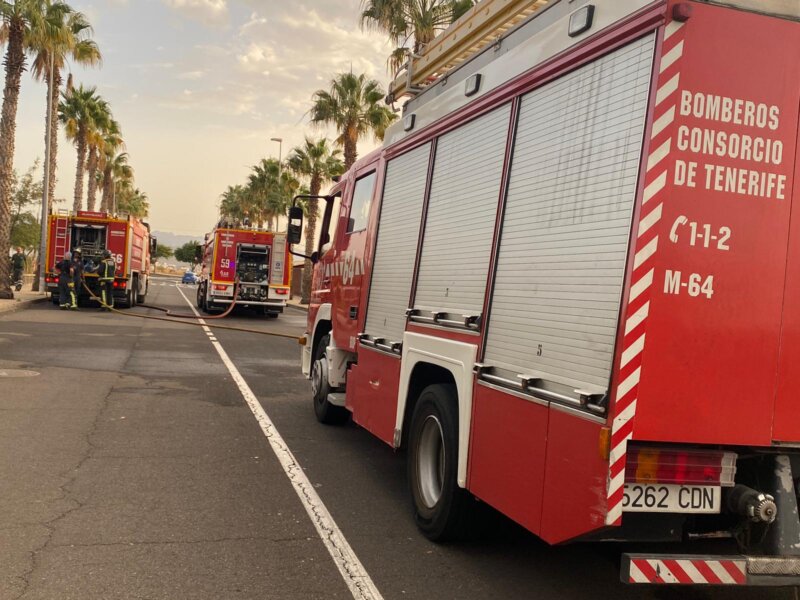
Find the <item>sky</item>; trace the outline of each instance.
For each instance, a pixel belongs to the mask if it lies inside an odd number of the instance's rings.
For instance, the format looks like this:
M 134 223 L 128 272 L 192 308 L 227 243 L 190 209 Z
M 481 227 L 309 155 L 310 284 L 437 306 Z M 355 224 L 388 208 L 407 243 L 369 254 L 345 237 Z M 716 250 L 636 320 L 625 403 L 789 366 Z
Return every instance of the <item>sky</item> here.
M 283 138 L 283 157 L 307 135 L 315 137 L 334 133 L 311 127 L 306 116 L 314 91 L 328 87 L 333 74 L 352 69 L 387 84 L 386 59 L 391 49 L 383 34 L 361 31 L 359 24 L 359 0 L 70 0 L 70 6 L 88 15 L 104 58 L 102 68 L 92 69 L 70 66 L 77 83 L 98 87 L 98 93 L 108 100 L 122 127 L 138 187 L 148 194 L 151 204 L 150 222 L 155 230 L 198 236 L 211 229 L 218 217 L 219 195 L 230 185 L 245 182 L 251 165 L 266 157 L 278 158 L 279 144 L 269 138 Z M 45 87 L 25 73 L 18 116 L 15 166 L 20 173 L 44 155 Z M 76 162 L 74 148 L 60 135 L 57 197 L 72 202 Z M 367 139 L 358 146 L 362 155 L 377 145 Z

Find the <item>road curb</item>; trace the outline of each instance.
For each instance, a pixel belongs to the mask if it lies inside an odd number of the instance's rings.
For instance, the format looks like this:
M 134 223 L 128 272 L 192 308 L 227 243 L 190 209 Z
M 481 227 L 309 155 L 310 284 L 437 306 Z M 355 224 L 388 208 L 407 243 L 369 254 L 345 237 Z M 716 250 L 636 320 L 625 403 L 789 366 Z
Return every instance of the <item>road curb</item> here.
M 297 305 L 293 304 L 287 304 L 287 308 L 291 308 L 301 312 L 306 313 L 308 312 L 308 307 L 306 306 Z
M 0 304 L 0 317 L 23 310 L 34 304 L 44 302 L 48 300 L 48 296 L 42 296 L 44 297 L 14 301 L 10 304 Z

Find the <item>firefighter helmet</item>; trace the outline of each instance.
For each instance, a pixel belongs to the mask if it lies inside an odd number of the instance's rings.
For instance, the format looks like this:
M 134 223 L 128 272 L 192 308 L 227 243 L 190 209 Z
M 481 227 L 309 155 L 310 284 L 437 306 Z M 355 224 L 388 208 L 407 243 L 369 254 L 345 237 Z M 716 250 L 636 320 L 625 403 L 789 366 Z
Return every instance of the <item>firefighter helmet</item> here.
M 111 251 L 107 249 L 106 248 L 103 252 L 103 257 L 106 258 L 110 258 L 112 255 Z

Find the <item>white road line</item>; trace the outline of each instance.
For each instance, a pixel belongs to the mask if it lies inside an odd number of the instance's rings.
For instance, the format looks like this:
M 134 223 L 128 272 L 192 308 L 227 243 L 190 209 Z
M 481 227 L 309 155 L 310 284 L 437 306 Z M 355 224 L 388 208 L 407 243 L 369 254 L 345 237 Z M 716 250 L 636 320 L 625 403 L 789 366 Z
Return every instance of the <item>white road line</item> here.
M 245 380 L 235 366 L 220 343 L 212 340 L 212 344 L 218 353 L 261 428 L 283 469 L 293 486 L 301 502 L 354 598 L 358 600 L 383 600 L 380 593 L 344 536 L 286 443 Z M 200 315 L 181 289 L 177 288 L 195 315 Z M 198 320 L 206 334 L 213 334 L 202 318 Z

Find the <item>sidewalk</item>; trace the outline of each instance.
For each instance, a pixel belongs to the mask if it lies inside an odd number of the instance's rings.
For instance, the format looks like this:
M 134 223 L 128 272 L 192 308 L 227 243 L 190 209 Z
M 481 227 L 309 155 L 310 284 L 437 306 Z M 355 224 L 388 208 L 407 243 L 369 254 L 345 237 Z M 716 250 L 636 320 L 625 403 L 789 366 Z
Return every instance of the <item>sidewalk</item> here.
M 45 301 L 48 297 L 44 292 L 35 292 L 31 291 L 30 286 L 26 285 L 20 292 L 14 292 L 14 299 L 10 300 L 0 299 L 0 315 L 5 314 L 26 308 L 32 304 L 38 302 Z
M 288 300 L 288 306 L 307 312 L 308 310 L 308 304 L 301 304 L 299 296 Z

